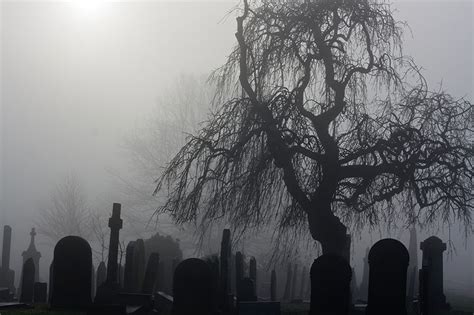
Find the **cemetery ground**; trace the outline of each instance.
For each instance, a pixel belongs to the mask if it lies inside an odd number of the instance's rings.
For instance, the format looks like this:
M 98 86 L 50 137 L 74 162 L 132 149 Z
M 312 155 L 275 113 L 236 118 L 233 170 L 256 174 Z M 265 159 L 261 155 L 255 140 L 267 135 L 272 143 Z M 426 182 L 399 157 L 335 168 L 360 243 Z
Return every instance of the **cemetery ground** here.
M 301 266 L 298 261 L 289 261 L 286 266 L 271 270 L 260 264 L 255 257 L 249 257 L 240 251 L 233 252 L 230 229 L 223 230 L 220 253 L 200 258 L 183 258 L 178 246 L 168 237 L 155 236 L 149 240 L 138 239 L 127 244 L 124 267 L 119 262 L 119 242 L 122 225 L 120 204 L 114 203 L 109 223 L 110 233 L 107 263 L 101 261 L 96 270 L 93 264 L 90 244 L 79 236 L 66 236 L 56 244 L 52 263 L 49 268 L 49 282 L 40 282 L 37 271 L 41 256 L 35 246 L 36 231 L 32 228 L 30 246 L 23 253 L 23 266 L 20 277 L 19 290 L 15 288 L 15 273 L 9 268 L 12 227 L 4 226 L 2 265 L 0 269 L 0 314 L 19 315 L 97 315 L 101 314 L 126 315 L 189 315 L 305 315 L 465 315 L 472 314 L 472 302 L 465 298 L 465 307 L 460 304 L 449 304 L 464 298 L 447 298 L 444 292 L 443 265 L 443 254 L 447 244 L 434 235 L 417 244 L 415 230 L 411 231 L 410 245 L 408 249 L 398 240 L 388 238 L 377 241 L 367 252 L 364 261 L 364 272 L 360 285 L 352 281 L 353 269 L 345 257 L 334 254 L 324 254 L 316 258 L 311 266 Z M 421 267 L 414 258 L 420 249 L 423 257 Z

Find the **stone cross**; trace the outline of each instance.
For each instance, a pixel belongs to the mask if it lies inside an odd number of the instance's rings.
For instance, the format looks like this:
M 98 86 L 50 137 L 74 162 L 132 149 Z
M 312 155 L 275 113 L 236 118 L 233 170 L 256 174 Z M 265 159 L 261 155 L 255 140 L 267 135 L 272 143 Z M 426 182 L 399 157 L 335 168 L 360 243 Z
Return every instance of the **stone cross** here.
M 35 238 L 36 234 L 35 229 L 33 227 L 30 233 L 30 243 L 28 249 L 22 253 L 23 259 L 23 263 L 25 263 L 27 259 L 32 258 L 35 266 L 35 282 L 39 282 L 39 261 L 41 257 L 41 253 L 36 249 L 35 244 Z
M 121 208 L 121 203 L 114 203 L 113 206 L 112 216 L 109 220 L 108 225 L 111 231 L 110 236 L 109 249 L 107 267 L 107 283 L 117 282 L 117 275 L 118 265 L 117 265 L 119 241 L 119 232 L 122 227 L 123 223 L 122 219 L 120 218 Z
M 341 256 L 333 254 L 324 254 L 316 259 L 313 263 L 310 270 L 311 290 L 310 315 L 322 314 L 343 315 L 349 314 L 350 298 L 351 267 L 345 259 Z
M 35 267 L 34 263 L 33 258 L 29 258 L 23 265 L 22 271 L 21 294 L 19 299 L 20 303 L 32 303 L 33 301 L 34 288 L 35 278 Z
M 369 282 L 368 303 L 366 311 L 366 315 L 378 315 L 382 314 L 391 315 L 407 315 L 406 304 L 407 269 L 409 261 L 409 253 L 403 244 L 397 240 L 393 239 L 382 239 L 373 245 L 369 253 Z
M 444 294 L 443 283 L 443 253 L 446 249 L 446 243 L 443 243 L 442 240 L 435 236 L 431 236 L 420 244 L 420 248 L 422 251 L 422 273 L 420 291 L 422 299 L 422 307 L 426 314 L 436 314 L 444 310 L 449 309 L 449 305 L 446 301 L 446 298 Z

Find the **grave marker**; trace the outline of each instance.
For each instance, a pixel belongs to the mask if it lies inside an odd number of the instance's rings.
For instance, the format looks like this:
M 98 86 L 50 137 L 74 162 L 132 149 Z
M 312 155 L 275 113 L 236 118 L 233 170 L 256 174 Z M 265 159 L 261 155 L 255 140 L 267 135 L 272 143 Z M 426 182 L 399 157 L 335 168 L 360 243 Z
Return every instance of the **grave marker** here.
M 173 281 L 173 315 L 187 315 L 191 314 L 200 315 L 207 315 L 211 314 L 215 311 L 213 307 L 213 300 L 215 288 L 213 287 L 212 274 L 211 270 L 208 264 L 200 259 L 192 258 L 182 261 L 176 268 Z
M 313 263 L 310 270 L 311 288 L 310 315 L 322 314 L 343 315 L 349 314 L 350 291 L 351 267 L 343 257 L 333 254 L 324 254 L 316 259 Z
M 407 250 L 402 243 L 394 239 L 383 239 L 374 244 L 370 250 L 369 255 L 369 282 L 368 303 L 366 311 L 366 315 L 377 315 L 381 314 L 392 315 L 407 315 L 406 304 L 407 269 L 409 261 L 409 255 Z
M 54 250 L 51 304 L 52 307 L 63 307 L 67 308 L 86 307 L 91 305 L 91 285 L 92 257 L 91 248 L 87 241 L 80 237 L 76 236 L 68 236 L 61 239 L 56 245 Z
M 20 303 L 32 303 L 33 301 L 34 290 L 35 276 L 35 267 L 33 258 L 28 258 L 23 265 L 22 271 L 21 294 L 19 299 Z

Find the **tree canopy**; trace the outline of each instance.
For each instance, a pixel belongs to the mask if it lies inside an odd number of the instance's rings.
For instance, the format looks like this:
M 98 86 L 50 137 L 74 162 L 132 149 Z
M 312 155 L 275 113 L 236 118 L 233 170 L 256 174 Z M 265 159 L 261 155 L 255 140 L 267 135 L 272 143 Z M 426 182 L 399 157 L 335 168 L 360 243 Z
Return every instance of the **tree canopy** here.
M 192 136 L 168 165 L 157 184 L 156 192 L 166 188 L 169 194 L 166 203 L 157 210 L 171 213 L 178 223 L 198 220 L 205 222 L 223 218 L 241 230 L 275 222 L 281 231 L 308 225 L 312 237 L 321 243 L 325 252 L 341 252 L 346 245 L 346 225 L 373 225 L 402 213 L 411 220 L 427 223 L 440 218 L 446 221 L 456 217 L 469 225 L 473 204 L 473 104 L 464 99 L 457 99 L 442 91 L 430 91 L 416 64 L 402 52 L 403 24 L 394 19 L 390 5 L 383 0 L 256 0 L 251 2 L 245 1 L 237 19 L 236 44 L 225 65 L 213 75 L 219 87 L 215 100 L 215 109 L 198 134 Z

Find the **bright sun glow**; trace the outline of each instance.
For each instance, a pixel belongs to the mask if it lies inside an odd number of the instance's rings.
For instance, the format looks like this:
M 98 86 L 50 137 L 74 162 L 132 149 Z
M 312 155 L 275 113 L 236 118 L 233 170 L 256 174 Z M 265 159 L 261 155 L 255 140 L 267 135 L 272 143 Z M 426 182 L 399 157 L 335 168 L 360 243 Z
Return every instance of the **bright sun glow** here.
M 77 11 L 77 13 L 85 17 L 96 17 L 100 16 L 103 12 L 106 0 L 70 0 L 70 3 L 74 6 Z

